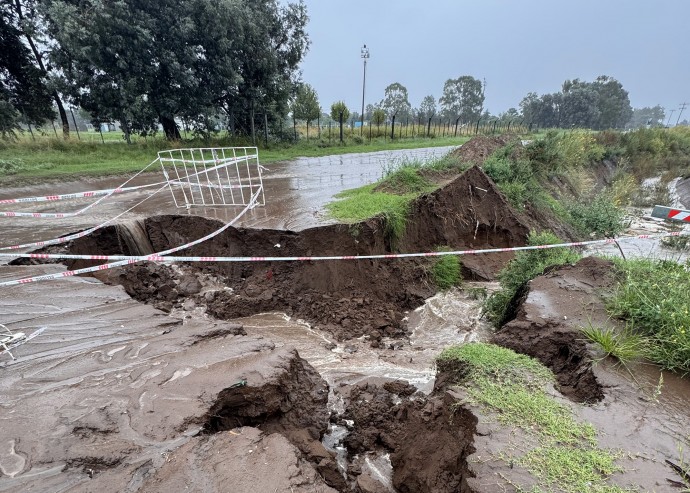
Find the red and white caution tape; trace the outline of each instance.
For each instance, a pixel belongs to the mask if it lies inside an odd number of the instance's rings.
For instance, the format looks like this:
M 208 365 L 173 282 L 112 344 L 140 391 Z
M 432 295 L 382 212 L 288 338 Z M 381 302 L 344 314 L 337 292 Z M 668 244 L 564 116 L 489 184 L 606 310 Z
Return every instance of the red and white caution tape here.
M 165 184 L 140 201 L 135 204 L 126 210 L 100 224 L 77 233 L 72 234 L 53 239 L 15 245 L 0 247 L 0 250 L 15 250 L 28 248 L 41 247 L 58 244 L 62 244 L 75 239 L 83 237 L 102 228 L 115 221 L 151 198 L 169 186 Z
M 43 254 L 0 254 L 0 257 L 22 257 L 26 258 L 100 260 L 117 261 L 113 263 L 54 274 L 34 277 L 0 283 L 0 287 L 4 287 L 32 282 L 55 279 L 91 272 L 108 269 L 119 266 L 145 261 L 166 263 L 175 262 L 259 262 L 361 260 L 396 259 L 420 257 L 433 257 L 451 255 L 471 255 L 569 247 L 579 247 L 600 244 L 612 244 L 617 242 L 635 239 L 656 239 L 666 237 L 681 236 L 689 233 L 679 232 L 673 232 L 650 235 L 640 235 L 606 239 L 543 245 L 472 250 L 444 251 L 414 253 L 343 256 L 259 257 L 210 257 L 188 256 L 168 256 L 167 254 L 194 246 L 215 236 L 229 227 L 249 209 L 258 196 L 258 192 L 253 198 L 251 203 L 235 219 L 218 230 L 205 237 L 169 250 L 146 256 Z
M 53 202 L 65 200 L 85 198 L 92 198 L 112 194 L 119 194 L 142 189 L 151 187 L 165 183 L 164 181 L 159 183 L 156 183 L 130 187 L 121 187 L 113 189 L 107 189 L 90 191 L 65 194 L 32 197 L 28 197 L 13 199 L 0 199 L 0 204 L 32 203 L 49 202 Z
M 147 260 L 154 261 L 165 261 L 166 255 L 194 246 L 210 239 L 216 236 L 229 228 L 249 210 L 254 207 L 261 192 L 261 189 L 252 195 L 248 205 L 233 219 L 217 230 L 203 237 L 183 245 L 176 247 L 147 256 L 141 257 L 128 257 L 122 256 L 123 260 L 107 264 L 102 264 L 97 266 L 58 273 L 32 277 L 4 282 L 0 283 L 0 288 L 5 287 L 47 280 L 52 280 L 76 275 L 86 273 L 99 271 Z M 98 256 L 84 256 L 90 259 L 99 259 Z M 31 254 L 20 254 L 15 256 L 33 255 Z M 111 256 L 102 256 L 110 258 Z

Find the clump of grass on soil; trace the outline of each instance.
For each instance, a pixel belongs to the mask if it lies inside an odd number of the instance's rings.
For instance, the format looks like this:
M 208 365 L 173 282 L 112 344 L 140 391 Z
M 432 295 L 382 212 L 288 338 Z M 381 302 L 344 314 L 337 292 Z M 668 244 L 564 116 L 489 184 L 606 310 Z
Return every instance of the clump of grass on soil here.
M 622 469 L 614 463 L 619 454 L 597 448 L 596 431 L 590 423 L 577 423 L 568 407 L 555 401 L 543 388 L 555 380 L 550 370 L 534 359 L 495 345 L 482 343 L 472 343 L 445 349 L 436 359 L 438 371 L 452 371 L 467 391 L 470 398 L 497 414 L 497 419 L 504 424 L 522 429 L 526 433 L 535 437 L 541 445 L 519 457 L 509 459 L 525 468 L 541 482 L 530 491 L 537 492 L 542 487 L 556 486 L 561 491 L 572 493 L 585 491 L 606 492 L 624 492 L 623 488 L 606 484 L 608 476 Z
M 499 273 L 498 278 L 501 285 L 501 289 L 488 298 L 484 304 L 484 311 L 492 322 L 498 327 L 502 326 L 507 320 L 511 314 L 513 300 L 528 281 L 543 273 L 546 268 L 553 266 L 571 264 L 579 260 L 580 256 L 571 249 L 567 248 L 553 248 L 549 249 L 530 250 L 518 252 L 513 260 Z M 532 232 L 528 239 L 528 245 L 541 245 L 562 243 L 560 239 L 551 233 L 547 232 L 538 233 Z
M 394 164 L 388 169 L 384 178 L 376 183 L 358 188 L 344 191 L 336 195 L 339 200 L 327 204 L 326 208 L 330 216 L 343 222 L 350 223 L 358 222 L 377 216 L 384 218 L 387 237 L 393 241 L 399 239 L 405 232 L 407 218 L 411 202 L 422 193 L 429 192 L 439 187 L 428 178 L 434 174 L 454 170 L 460 172 L 463 168 L 455 160 L 446 157 L 426 163 L 416 161 L 405 161 Z
M 625 366 L 629 363 L 644 356 L 648 349 L 648 342 L 646 338 L 634 332 L 630 326 L 622 330 L 618 330 L 611 328 L 596 327 L 590 324 L 589 326 L 580 328 L 587 339 L 599 346 L 606 356 L 612 356 Z
M 374 191 L 376 184 L 344 191 L 335 196 L 341 200 L 329 203 L 326 207 L 331 217 L 347 223 L 353 223 L 363 221 L 370 218 L 380 216 L 384 218 L 386 234 L 389 238 L 394 239 L 400 238 L 404 233 L 406 227 L 407 217 L 411 201 L 416 195 L 412 194 L 399 195 Z
M 443 255 L 436 259 L 431 269 L 431 274 L 434 281 L 438 288 L 442 290 L 447 290 L 453 287 L 461 285 L 462 281 L 461 272 L 461 263 L 458 257 L 453 255 Z M 449 247 L 442 247 L 436 251 L 450 251 Z
M 690 372 L 690 287 L 690 263 L 680 264 L 672 261 L 633 259 L 628 261 L 614 260 L 620 279 L 613 295 L 608 301 L 608 307 L 611 315 L 626 320 L 635 327 L 635 332 L 647 338 L 648 344 L 645 353 L 646 357 L 666 369 L 680 372 L 686 374 Z

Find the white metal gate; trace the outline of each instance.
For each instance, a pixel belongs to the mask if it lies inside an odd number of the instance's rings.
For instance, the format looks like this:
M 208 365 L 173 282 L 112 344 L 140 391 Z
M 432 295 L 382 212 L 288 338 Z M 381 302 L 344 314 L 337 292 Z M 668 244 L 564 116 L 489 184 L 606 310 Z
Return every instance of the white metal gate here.
M 257 147 L 233 147 L 231 148 L 196 148 L 165 150 L 158 153 L 159 161 L 177 207 L 252 205 L 265 205 L 265 201 L 261 171 L 262 167 L 259 162 Z

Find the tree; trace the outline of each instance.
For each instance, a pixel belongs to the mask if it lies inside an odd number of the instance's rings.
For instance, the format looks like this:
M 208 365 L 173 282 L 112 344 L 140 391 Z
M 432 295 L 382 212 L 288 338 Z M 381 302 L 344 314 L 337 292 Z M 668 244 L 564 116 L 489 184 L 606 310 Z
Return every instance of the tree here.
M 307 140 L 309 137 L 309 126 L 310 122 L 318 118 L 321 112 L 316 91 L 308 84 L 302 84 L 299 88 L 292 107 L 293 115 L 294 119 L 304 120 L 306 121 L 307 131 Z
M 373 104 L 367 104 L 365 108 L 364 115 L 364 119 L 368 121 L 371 121 L 373 117 L 373 113 L 376 108 Z
M 431 118 L 435 115 L 437 111 L 436 101 L 432 94 L 424 97 L 417 112 L 417 116 L 421 122 L 423 120 L 425 121 Z
M 441 107 L 441 111 L 444 117 L 453 120 L 459 118 L 463 121 L 473 121 L 479 118 L 483 107 L 484 97 L 482 82 L 470 76 L 462 76 L 456 79 L 448 79 L 444 85 L 443 94 L 439 101 Z
M 55 91 L 49 89 L 48 73 L 43 62 L 43 56 L 38 49 L 36 37 L 38 36 L 40 24 L 34 0 L 9 0 L 2 3 L 0 10 L 0 100 L 5 101 L 3 113 L 5 120 L 2 124 L 3 128 L 16 127 L 20 119 L 29 124 L 41 125 L 45 120 L 54 118 L 53 101 L 59 109 L 62 119 L 65 136 L 69 136 L 69 127 L 61 100 Z M 26 41 L 28 48 L 22 40 Z
M 340 141 L 343 142 L 343 123 L 347 120 L 350 115 L 350 112 L 346 105 L 343 101 L 338 101 L 332 104 L 330 116 L 335 120 L 339 122 L 340 132 Z
M 595 89 L 589 85 L 575 86 L 563 92 L 560 107 L 560 126 L 567 128 L 577 127 L 586 128 L 596 128 L 600 127 L 601 113 L 598 105 L 599 101 L 599 96 Z
M 537 125 L 547 128 L 554 128 L 560 126 L 560 114 L 562 99 L 562 93 L 548 94 L 539 97 L 536 93 L 531 92 L 521 101 L 520 106 L 523 116 L 528 123 Z
M 220 112 L 224 112 L 233 131 L 243 129 L 255 138 L 255 111 L 278 123 L 287 112 L 287 104 L 298 76 L 297 68 L 309 44 L 304 27 L 307 21 L 306 8 L 302 2 L 280 6 L 277 0 L 250 2 L 230 0 L 114 0 L 110 2 L 99 0 L 44 0 L 50 33 L 59 45 L 51 54 L 51 59 L 61 70 L 72 97 L 98 119 L 118 120 L 126 131 L 149 131 L 161 125 L 168 139 L 178 139 L 180 135 L 176 119 L 180 118 L 207 132 Z
M 664 108 L 658 105 L 654 107 L 635 108 L 631 118 L 627 125 L 630 128 L 639 128 L 649 126 L 655 127 L 664 125 L 665 115 Z
M 598 124 L 598 129 L 620 129 L 625 127 L 632 117 L 633 111 L 630 103 L 628 91 L 624 90 L 622 84 L 614 78 L 603 75 L 597 78 L 593 84 L 594 89 L 597 91 L 599 97 L 598 106 L 600 117 Z
M 385 121 L 386 117 L 385 111 L 381 108 L 377 108 L 373 110 L 371 122 L 377 125 L 377 135 L 381 124 Z
M 396 82 L 386 87 L 384 93 L 384 98 L 381 103 L 380 106 L 387 114 L 392 119 L 399 118 L 403 118 L 409 115 L 411 108 L 408 98 L 408 91 L 406 87 Z

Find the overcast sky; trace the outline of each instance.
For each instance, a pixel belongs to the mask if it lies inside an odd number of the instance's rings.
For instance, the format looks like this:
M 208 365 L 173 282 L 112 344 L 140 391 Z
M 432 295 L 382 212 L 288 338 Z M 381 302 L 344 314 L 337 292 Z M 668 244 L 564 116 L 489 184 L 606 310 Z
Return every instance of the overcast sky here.
M 628 90 L 633 107 L 663 105 L 668 110 L 690 100 L 690 1 L 683 0 L 473 0 L 305 0 L 310 18 L 307 29 L 311 40 L 311 47 L 302 65 L 303 79 L 317 90 L 322 107 L 327 111 L 333 101 L 343 99 L 351 110 L 361 111 L 363 69 L 360 48 L 366 42 L 371 56 L 367 64 L 366 104 L 380 101 L 388 84 L 398 81 L 408 88 L 411 106 L 418 107 L 423 97 L 430 94 L 438 100 L 446 79 L 467 75 L 486 80 L 486 106 L 494 115 L 516 106 L 528 92 L 546 93 L 559 91 L 563 80 L 577 78 L 592 82 L 598 75 L 614 76 Z

